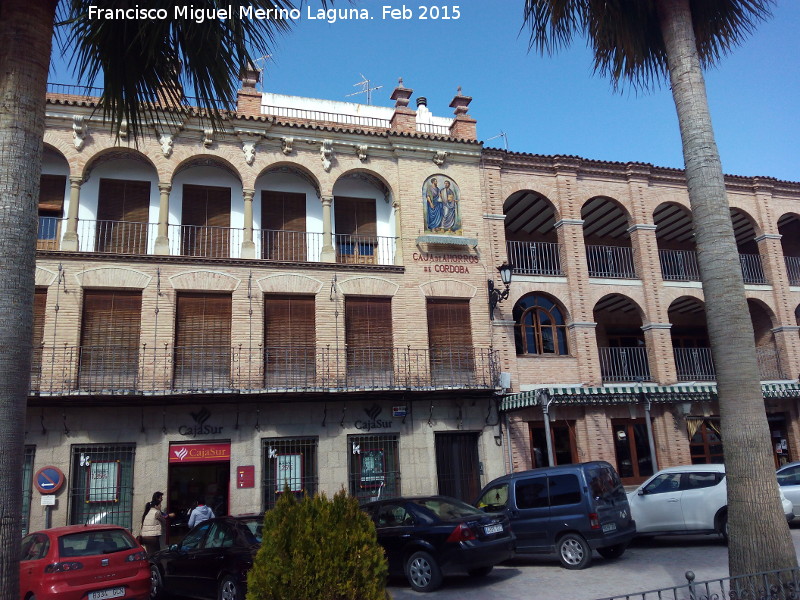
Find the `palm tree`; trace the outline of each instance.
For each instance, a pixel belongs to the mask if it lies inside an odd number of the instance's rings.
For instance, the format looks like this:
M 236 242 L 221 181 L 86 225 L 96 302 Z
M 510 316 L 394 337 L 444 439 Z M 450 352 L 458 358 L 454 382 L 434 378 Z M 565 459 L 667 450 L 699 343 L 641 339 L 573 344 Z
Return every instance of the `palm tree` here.
M 768 0 L 525 0 L 524 23 L 530 30 L 530 47 L 549 54 L 570 42 L 575 34 L 584 34 L 593 48 L 595 70 L 610 77 L 615 87 L 623 80 L 646 89 L 668 74 L 679 121 L 699 265 L 706 304 L 708 330 L 716 372 L 728 486 L 729 568 L 731 576 L 797 566 L 795 550 L 780 504 L 755 353 L 753 329 L 748 310 L 721 165 L 711 123 L 702 68 L 713 64 L 751 32 L 757 23 L 770 15 Z
M 99 3 L 88 0 L 1 0 L 0 5 L 0 239 L 0 465 L 0 587 L 2 600 L 18 600 L 22 465 L 26 408 L 32 353 L 32 330 L 37 210 L 44 128 L 46 83 L 54 31 L 62 52 L 75 57 L 76 72 L 86 75 L 89 84 L 102 74 L 104 89 L 102 108 L 114 128 L 125 118 L 131 130 L 139 134 L 143 116 L 155 110 L 152 105 L 163 85 L 174 83 L 176 60 L 184 67 L 183 83 L 192 90 L 214 124 L 224 118 L 213 98 L 235 98 L 234 80 L 253 55 L 266 54 L 275 36 L 289 27 L 283 19 L 208 19 L 201 23 L 191 19 L 175 19 L 172 0 L 154 0 L 140 5 L 145 8 L 166 8 L 166 18 L 151 20 L 88 18 L 90 4 L 113 10 L 140 6 L 125 0 L 109 0 Z M 293 8 L 290 0 L 193 0 L 195 8 L 232 8 L 235 18 L 240 5 L 269 10 Z M 165 86 L 174 91 L 160 102 L 176 111 L 187 109 L 177 86 Z

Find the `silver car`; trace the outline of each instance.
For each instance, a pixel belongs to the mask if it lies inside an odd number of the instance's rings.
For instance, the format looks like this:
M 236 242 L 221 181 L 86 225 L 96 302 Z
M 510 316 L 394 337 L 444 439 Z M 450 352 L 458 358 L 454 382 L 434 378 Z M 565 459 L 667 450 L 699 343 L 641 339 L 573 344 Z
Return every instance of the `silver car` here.
M 795 518 L 800 517 L 800 461 L 796 462 L 791 462 L 784 465 L 777 470 L 777 478 L 780 488 L 784 494 L 794 505 L 793 513 Z

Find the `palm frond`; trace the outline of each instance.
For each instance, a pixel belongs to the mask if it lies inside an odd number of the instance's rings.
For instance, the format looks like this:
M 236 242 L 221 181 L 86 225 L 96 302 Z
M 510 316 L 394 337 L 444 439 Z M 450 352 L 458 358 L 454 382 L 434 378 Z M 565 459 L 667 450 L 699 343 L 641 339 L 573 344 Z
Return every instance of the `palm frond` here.
M 232 109 L 236 94 L 238 74 L 257 56 L 269 53 L 278 35 L 289 30 L 291 22 L 282 18 L 262 19 L 239 18 L 239 8 L 252 6 L 274 15 L 295 8 L 291 0 L 194 0 L 190 6 L 200 10 L 222 10 L 232 7 L 231 19 L 204 19 L 178 18 L 174 8 L 188 4 L 180 0 L 156 0 L 138 5 L 128 0 L 107 0 L 101 3 L 91 0 L 69 0 L 59 15 L 67 33 L 57 38 L 62 50 L 73 57 L 72 70 L 90 85 L 102 77 L 104 90 L 101 103 L 104 116 L 118 132 L 121 121 L 127 121 L 132 136 L 138 137 L 145 119 L 164 109 L 186 113 L 190 104 L 197 105 L 214 126 L 219 126 L 227 109 Z M 92 5 L 113 10 L 140 7 L 166 10 L 166 18 L 153 20 L 90 18 L 88 9 Z

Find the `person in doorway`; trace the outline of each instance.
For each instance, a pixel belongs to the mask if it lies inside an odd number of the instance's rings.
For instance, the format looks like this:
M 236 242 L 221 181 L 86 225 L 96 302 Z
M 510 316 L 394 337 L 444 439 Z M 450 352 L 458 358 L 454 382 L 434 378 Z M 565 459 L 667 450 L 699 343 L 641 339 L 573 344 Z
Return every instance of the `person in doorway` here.
M 161 549 L 161 538 L 163 533 L 165 533 L 166 519 L 166 514 L 162 512 L 161 507 L 163 499 L 163 493 L 157 491 L 152 496 L 151 501 L 146 504 L 142 519 L 141 533 L 140 535 L 141 543 L 149 555 L 153 554 Z
M 203 522 L 210 519 L 215 518 L 215 514 L 211 508 L 205 505 L 205 500 L 201 498 L 197 500 L 197 506 L 192 511 L 190 515 L 188 525 L 190 529 Z

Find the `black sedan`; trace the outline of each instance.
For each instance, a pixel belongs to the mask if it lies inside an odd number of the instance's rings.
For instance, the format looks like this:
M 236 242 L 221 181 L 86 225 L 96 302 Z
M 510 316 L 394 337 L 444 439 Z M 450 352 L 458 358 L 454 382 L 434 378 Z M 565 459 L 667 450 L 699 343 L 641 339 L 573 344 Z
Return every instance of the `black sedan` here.
M 208 520 L 192 528 L 179 544 L 175 544 L 150 556 L 151 568 L 151 597 L 156 600 L 166 594 L 173 594 L 184 597 L 207 600 L 244 600 L 246 592 L 246 576 L 261 541 L 263 519 L 258 516 L 234 517 L 227 516 Z
M 465 573 L 474 576 L 486 576 L 494 565 L 513 556 L 515 539 L 505 515 L 485 513 L 459 500 L 443 496 L 386 499 L 366 504 L 362 507 L 372 518 L 376 526 L 378 541 L 384 549 L 387 557 L 390 575 L 405 575 L 413 589 L 420 592 L 428 592 L 440 587 L 444 574 Z

